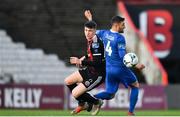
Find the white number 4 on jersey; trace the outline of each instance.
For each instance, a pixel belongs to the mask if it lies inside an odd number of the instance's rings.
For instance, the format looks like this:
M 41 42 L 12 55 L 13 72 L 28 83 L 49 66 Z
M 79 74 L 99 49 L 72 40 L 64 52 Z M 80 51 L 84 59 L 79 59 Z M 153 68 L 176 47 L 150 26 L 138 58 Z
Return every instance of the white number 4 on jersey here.
M 106 46 L 105 51 L 108 52 L 108 56 L 111 56 L 112 52 L 111 45 L 110 47 L 110 42 L 109 40 Z

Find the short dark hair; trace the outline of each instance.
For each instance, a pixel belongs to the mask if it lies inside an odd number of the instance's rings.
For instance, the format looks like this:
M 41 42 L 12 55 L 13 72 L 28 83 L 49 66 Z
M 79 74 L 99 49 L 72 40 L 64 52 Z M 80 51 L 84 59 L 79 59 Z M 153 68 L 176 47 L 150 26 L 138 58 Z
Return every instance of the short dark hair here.
M 126 19 L 120 16 L 115 16 L 113 17 L 112 17 L 111 21 L 111 25 L 114 23 L 119 23 L 124 21 Z
M 96 22 L 92 21 L 87 21 L 84 25 L 84 27 L 90 28 L 93 29 L 91 28 L 96 29 L 97 27 L 97 26 Z

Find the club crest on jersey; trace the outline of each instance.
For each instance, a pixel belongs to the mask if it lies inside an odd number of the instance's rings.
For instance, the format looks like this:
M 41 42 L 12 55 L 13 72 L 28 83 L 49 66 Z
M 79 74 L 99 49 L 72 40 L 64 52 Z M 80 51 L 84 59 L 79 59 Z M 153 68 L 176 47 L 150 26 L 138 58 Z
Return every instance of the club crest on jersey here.
M 92 43 L 92 48 L 99 48 L 99 43 Z
M 88 86 L 90 85 L 90 81 L 85 81 L 85 85 Z

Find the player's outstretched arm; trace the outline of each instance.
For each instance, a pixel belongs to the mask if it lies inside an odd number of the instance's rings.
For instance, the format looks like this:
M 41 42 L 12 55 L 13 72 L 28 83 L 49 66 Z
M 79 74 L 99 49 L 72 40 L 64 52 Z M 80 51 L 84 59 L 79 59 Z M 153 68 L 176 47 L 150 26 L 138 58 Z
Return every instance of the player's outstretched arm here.
M 85 10 L 84 14 L 87 20 L 90 21 L 92 20 L 92 15 L 90 11 L 91 10 Z
M 141 70 L 145 68 L 145 65 L 141 63 L 139 63 L 134 67 L 137 68 L 139 70 Z

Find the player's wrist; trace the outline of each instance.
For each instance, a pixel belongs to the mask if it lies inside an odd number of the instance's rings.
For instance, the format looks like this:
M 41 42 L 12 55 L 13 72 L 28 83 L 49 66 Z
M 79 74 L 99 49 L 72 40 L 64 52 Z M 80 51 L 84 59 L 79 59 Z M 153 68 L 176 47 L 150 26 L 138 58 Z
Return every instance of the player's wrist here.
M 82 63 L 80 59 L 77 58 L 76 60 L 76 64 L 81 65 L 81 63 Z
M 82 65 L 82 62 L 79 58 L 79 64 Z

